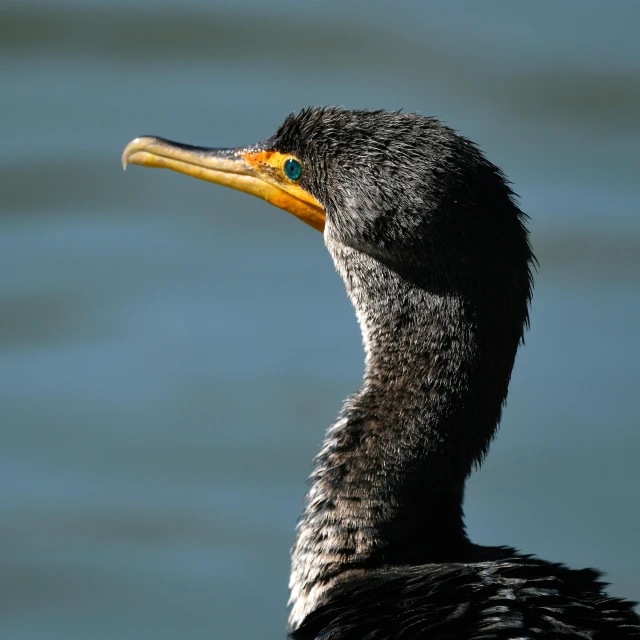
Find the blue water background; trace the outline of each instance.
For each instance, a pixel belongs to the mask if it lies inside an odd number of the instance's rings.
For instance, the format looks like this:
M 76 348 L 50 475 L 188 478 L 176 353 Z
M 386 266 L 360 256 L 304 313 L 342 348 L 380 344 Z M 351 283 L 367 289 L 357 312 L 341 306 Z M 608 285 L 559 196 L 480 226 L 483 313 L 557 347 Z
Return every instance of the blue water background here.
M 0 637 L 9 639 L 284 638 L 289 550 L 314 452 L 345 397 L 359 386 L 363 358 L 357 323 L 319 234 L 264 202 L 172 173 L 132 168 L 123 175 L 118 156 L 131 137 L 150 133 L 196 144 L 236 146 L 268 137 L 287 114 L 309 104 L 398 109 L 436 115 L 474 140 L 506 171 L 531 218 L 532 239 L 540 261 L 527 344 L 519 353 L 501 431 L 482 470 L 469 483 L 466 505 L 469 533 L 479 543 L 506 544 L 578 567 L 595 566 L 607 571 L 612 593 L 640 600 L 640 383 L 640 44 L 640 2 L 577 1 L 283 2 L 107 0 L 5 0 L 0 9 Z

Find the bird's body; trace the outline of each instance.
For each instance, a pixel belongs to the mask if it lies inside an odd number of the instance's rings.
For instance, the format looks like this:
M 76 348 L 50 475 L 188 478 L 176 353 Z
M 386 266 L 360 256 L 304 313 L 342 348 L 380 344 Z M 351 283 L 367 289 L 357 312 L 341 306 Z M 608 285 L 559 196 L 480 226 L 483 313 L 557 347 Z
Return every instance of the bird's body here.
M 628 603 L 604 595 L 596 572 L 588 569 L 579 571 L 531 558 L 514 556 L 507 559 L 464 563 L 441 563 L 370 571 L 342 584 L 323 605 L 310 614 L 292 635 L 292 640 L 340 639 L 349 640 L 433 639 L 480 640 L 514 640 L 527 638 L 590 639 L 638 638 L 640 634 L 637 617 Z
M 316 464 L 292 554 L 290 634 L 296 640 L 451 638 L 640 638 L 640 622 L 629 602 L 604 596 L 596 571 L 577 571 L 521 555 L 506 547 L 478 547 L 466 537 L 462 508 L 466 478 L 483 459 L 499 423 L 515 355 L 528 321 L 533 259 L 524 219 L 501 172 L 470 142 L 435 120 L 410 114 L 311 108 L 287 119 L 274 136 L 256 146 L 233 151 L 206 150 L 152 138 L 136 139 L 125 151 L 126 162 L 170 168 L 256 194 L 288 210 L 324 233 L 325 241 L 355 309 L 362 331 L 366 358 L 363 385 L 347 402 L 328 434 Z

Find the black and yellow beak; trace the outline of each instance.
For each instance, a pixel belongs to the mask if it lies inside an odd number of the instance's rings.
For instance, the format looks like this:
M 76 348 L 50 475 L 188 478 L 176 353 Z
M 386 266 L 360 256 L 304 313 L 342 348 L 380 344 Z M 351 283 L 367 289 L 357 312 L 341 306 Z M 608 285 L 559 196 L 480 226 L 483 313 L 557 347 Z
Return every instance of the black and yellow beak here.
M 266 149 L 253 148 L 227 149 L 215 149 L 186 145 L 155 137 L 141 137 L 135 139 L 126 146 L 122 155 L 123 169 L 129 164 L 170 169 L 200 179 L 230 187 L 260 197 L 274 205 L 288 211 L 319 231 L 324 231 L 326 217 L 323 206 L 307 191 L 286 175 L 285 168 L 287 161 L 298 160 L 293 156 Z

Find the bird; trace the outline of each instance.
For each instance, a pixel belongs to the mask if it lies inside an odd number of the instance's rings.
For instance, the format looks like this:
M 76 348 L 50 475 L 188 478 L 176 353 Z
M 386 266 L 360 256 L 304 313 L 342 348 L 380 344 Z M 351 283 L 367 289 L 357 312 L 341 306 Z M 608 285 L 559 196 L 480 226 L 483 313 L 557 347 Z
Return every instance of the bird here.
M 536 262 L 527 227 L 528 219 L 503 172 L 486 158 L 477 145 L 437 119 L 412 113 L 311 106 L 288 116 L 272 136 L 250 147 L 219 149 L 187 145 L 149 136 L 134 139 L 124 150 L 122 163 L 165 168 L 255 195 L 289 212 L 320 232 L 355 310 L 362 335 L 365 359 L 362 387 L 346 400 L 335 422 L 329 428 L 314 467 L 292 551 L 288 631 L 289 640 L 410 640 L 415 638 L 481 640 L 552 638 L 612 639 L 640 637 L 640 620 L 631 601 L 606 595 L 600 573 L 592 569 L 575 570 L 502 546 L 482 546 L 471 542 L 464 524 L 463 502 L 466 479 L 483 462 L 499 424 L 516 355 L 528 325 Z

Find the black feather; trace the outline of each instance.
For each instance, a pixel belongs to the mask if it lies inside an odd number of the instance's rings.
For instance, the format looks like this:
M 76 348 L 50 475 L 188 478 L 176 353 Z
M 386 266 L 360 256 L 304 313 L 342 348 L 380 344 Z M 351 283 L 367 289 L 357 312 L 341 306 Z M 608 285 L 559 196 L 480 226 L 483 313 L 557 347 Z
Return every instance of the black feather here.
M 624 638 L 640 636 L 639 621 L 629 602 L 606 597 L 594 570 L 577 571 L 517 554 L 512 548 L 474 546 L 465 533 L 462 507 L 466 477 L 484 459 L 499 422 L 516 353 L 527 325 L 535 262 L 525 224 L 527 220 L 502 172 L 484 157 L 475 145 L 435 119 L 396 112 L 310 108 L 288 118 L 264 147 L 299 157 L 305 168 L 300 184 L 322 203 L 327 214 L 325 241 L 358 315 L 366 351 L 364 386 L 347 401 L 336 423 L 330 429 L 316 464 L 293 552 L 290 629 L 294 640 L 453 638 L 459 639 L 548 638 Z

